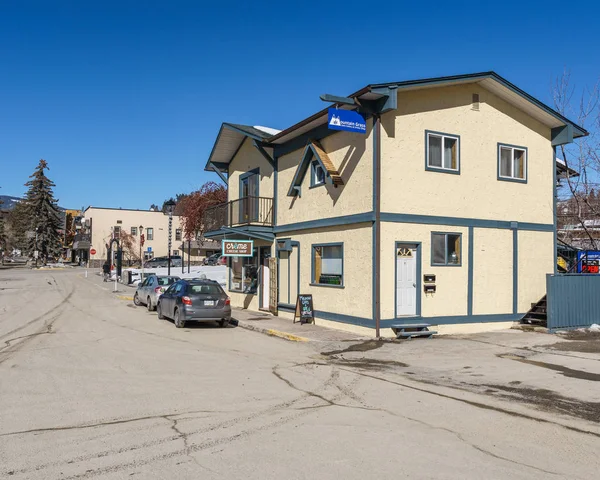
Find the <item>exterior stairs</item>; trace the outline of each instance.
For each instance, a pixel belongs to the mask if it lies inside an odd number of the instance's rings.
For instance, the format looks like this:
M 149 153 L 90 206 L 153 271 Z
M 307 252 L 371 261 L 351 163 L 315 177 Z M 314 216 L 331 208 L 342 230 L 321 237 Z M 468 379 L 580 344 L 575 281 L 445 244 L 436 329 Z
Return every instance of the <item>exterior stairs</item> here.
M 522 324 L 547 327 L 547 296 L 545 295 L 536 303 L 532 304 L 531 308 L 520 321 L 521 325 Z

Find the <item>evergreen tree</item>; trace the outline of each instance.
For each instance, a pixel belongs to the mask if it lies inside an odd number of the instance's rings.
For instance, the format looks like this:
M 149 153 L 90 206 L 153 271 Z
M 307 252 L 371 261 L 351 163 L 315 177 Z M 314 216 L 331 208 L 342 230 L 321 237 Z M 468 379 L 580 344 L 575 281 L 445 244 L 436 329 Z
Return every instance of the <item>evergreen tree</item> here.
M 31 236 L 28 247 L 30 251 L 37 250 L 43 263 L 58 256 L 61 250 L 61 236 L 59 232 L 62 228 L 58 206 L 53 194 L 54 183 L 45 175 L 45 170 L 49 170 L 47 162 L 41 159 L 30 180 L 24 185 L 29 188 L 26 195 L 25 204 L 29 222 L 29 229 Z

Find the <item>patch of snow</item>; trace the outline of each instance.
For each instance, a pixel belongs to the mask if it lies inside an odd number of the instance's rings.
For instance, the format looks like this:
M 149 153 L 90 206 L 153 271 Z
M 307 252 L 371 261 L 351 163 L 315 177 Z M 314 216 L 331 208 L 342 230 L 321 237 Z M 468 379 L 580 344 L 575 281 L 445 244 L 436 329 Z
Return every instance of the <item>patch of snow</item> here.
M 600 325 L 596 324 L 593 324 L 587 329 L 591 332 L 600 332 Z
M 273 128 L 262 126 L 253 126 L 253 128 L 260 130 L 271 135 L 275 135 L 281 132 L 281 130 L 278 130 Z

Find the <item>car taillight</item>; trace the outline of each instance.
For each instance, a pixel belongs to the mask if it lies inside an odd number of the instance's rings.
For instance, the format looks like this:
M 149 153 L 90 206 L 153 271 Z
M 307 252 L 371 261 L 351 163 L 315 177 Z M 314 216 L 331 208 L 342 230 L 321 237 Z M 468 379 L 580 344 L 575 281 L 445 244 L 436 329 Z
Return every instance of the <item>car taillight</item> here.
M 158 293 L 162 293 L 164 291 L 162 287 L 155 287 L 154 291 L 158 294 Z
M 192 301 L 189 297 L 185 296 L 181 298 L 184 305 L 192 305 Z
M 230 305 L 231 302 L 229 297 L 227 297 L 225 301 L 225 305 Z

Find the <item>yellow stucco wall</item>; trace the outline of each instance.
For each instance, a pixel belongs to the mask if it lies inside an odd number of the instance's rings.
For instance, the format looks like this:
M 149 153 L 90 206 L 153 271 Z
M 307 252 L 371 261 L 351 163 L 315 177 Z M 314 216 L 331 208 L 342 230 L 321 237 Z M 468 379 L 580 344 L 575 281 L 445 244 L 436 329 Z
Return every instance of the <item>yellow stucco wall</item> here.
M 395 315 L 395 277 L 396 259 L 395 242 L 421 242 L 421 274 L 436 274 L 436 293 L 426 295 L 421 292 L 421 316 L 467 315 L 468 269 L 468 229 L 463 227 L 453 227 L 437 225 L 402 224 L 398 223 L 382 223 L 381 290 L 381 319 L 393 319 Z M 462 266 L 431 266 L 431 232 L 437 232 L 458 233 L 462 234 Z
M 144 251 L 151 246 L 155 257 L 168 256 L 168 216 L 160 212 L 145 210 L 132 210 L 89 207 L 84 214 L 86 220 L 92 219 L 92 247 L 96 250 L 96 254 L 91 256 L 91 260 L 105 259 L 107 256 L 106 245 L 111 237 L 111 227 L 120 226 L 124 232 L 131 233 L 131 227 L 143 226 L 146 239 L 143 247 Z M 175 230 L 182 227 L 178 216 L 173 216 L 172 227 L 172 249 L 181 252 L 180 248 L 183 242 L 175 240 Z M 153 228 L 154 240 L 147 240 L 146 229 L 149 227 Z M 139 230 L 135 239 L 135 250 L 137 253 L 139 246 Z
M 474 246 L 473 295 L 473 314 L 501 314 L 512 313 L 513 289 L 513 231 L 506 229 L 475 228 L 473 242 Z
M 229 167 L 230 178 L 228 184 L 228 196 L 229 200 L 234 200 L 239 198 L 239 176 L 251 170 L 258 168 L 260 169 L 259 197 L 273 197 L 274 192 L 273 188 L 274 182 L 274 178 L 273 169 L 271 165 L 253 145 L 251 139 L 246 138 L 240 149 L 232 160 Z
M 382 115 L 382 211 L 412 214 L 432 215 L 543 223 L 552 224 L 553 153 L 550 142 L 550 129 L 480 86 L 470 84 L 398 93 L 398 110 Z M 460 136 L 460 175 L 425 171 L 425 129 Z M 528 183 L 524 184 L 497 180 L 497 142 L 528 147 Z M 472 93 L 480 94 L 480 111 L 472 110 Z
M 519 314 L 528 311 L 531 307 L 531 303 L 537 301 L 546 294 L 546 274 L 553 273 L 554 267 L 553 242 L 553 232 L 518 231 L 518 310 Z
M 372 318 L 371 285 L 371 261 L 372 251 L 371 247 L 372 229 L 369 223 L 316 230 L 309 230 L 296 233 L 292 232 L 285 237 L 300 242 L 300 294 L 313 294 L 314 309 L 341 314 Z M 343 258 L 344 288 L 337 288 L 321 286 L 311 286 L 311 275 L 312 245 L 320 243 L 334 243 L 343 241 Z M 280 277 L 287 274 L 287 267 L 280 261 Z M 293 255 L 291 278 L 296 276 L 296 261 Z M 296 300 L 295 295 L 291 300 L 292 305 Z M 295 287 L 295 277 L 291 283 Z M 287 299 L 282 299 L 285 304 Z
M 372 123 L 369 119 L 367 123 L 367 134 L 361 135 L 353 133 L 339 132 L 319 141 L 340 174 L 345 184 L 337 187 L 329 184 L 310 189 L 310 168 L 303 179 L 301 197 L 288 197 L 287 194 L 298 166 L 304 154 L 303 148 L 278 158 L 278 226 L 298 222 L 368 212 L 372 210 Z

